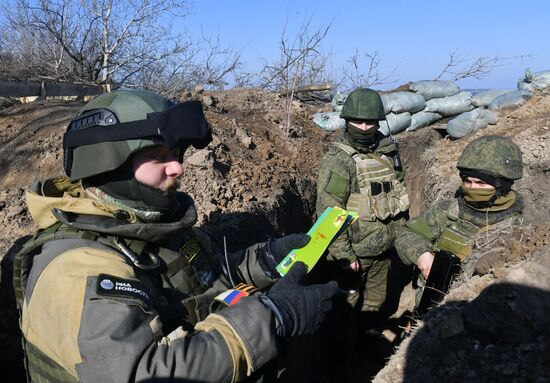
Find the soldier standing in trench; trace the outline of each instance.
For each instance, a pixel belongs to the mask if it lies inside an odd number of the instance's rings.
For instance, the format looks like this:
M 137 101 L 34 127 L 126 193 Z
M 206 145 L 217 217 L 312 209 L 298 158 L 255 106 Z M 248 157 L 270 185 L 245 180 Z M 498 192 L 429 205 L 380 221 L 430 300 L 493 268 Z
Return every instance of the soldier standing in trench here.
M 14 264 L 14 287 L 20 310 L 28 376 L 33 381 L 42 382 L 239 381 L 255 373 L 279 353 L 279 343 L 288 337 L 315 332 L 332 305 L 331 300 L 338 288 L 335 283 L 307 286 L 299 284 L 307 268 L 298 262 L 284 278 L 277 280 L 275 266 L 291 249 L 304 246 L 309 240 L 308 235 L 296 234 L 259 244 L 230 255 L 214 251 L 210 238 L 194 226 L 197 214 L 190 196 L 177 190 L 183 170 L 180 162 L 188 146 L 203 148 L 211 141 L 211 134 L 200 104 L 195 102 L 176 104 L 154 93 L 138 90 L 120 90 L 93 98 L 71 122 L 64 137 L 64 168 L 67 175 L 35 183 L 26 194 L 28 208 L 39 230 L 17 255 Z
M 380 121 L 386 119 L 380 95 L 372 89 L 360 88 L 350 93 L 343 106 L 340 117 L 346 120 L 342 136 L 333 144 L 320 162 L 317 186 L 317 201 L 316 208 L 318 216 L 328 207 L 337 206 L 359 212 L 359 219 L 330 246 L 327 263 L 329 275 L 337 279 L 341 287 L 350 291 L 347 300 L 353 311 L 349 317 L 342 313 L 343 318 L 334 322 L 355 342 L 359 335 L 350 328 L 357 317 L 360 336 L 379 329 L 388 315 L 382 311 L 387 295 L 388 273 L 396 239 L 402 234 L 408 217 L 409 199 L 404 181 L 405 169 L 400 159 L 398 148 L 392 139 L 384 136 L 378 129 Z M 417 254 L 423 254 L 416 260 L 419 268 L 424 271 L 424 262 L 431 248 L 425 239 L 410 237 L 407 245 Z

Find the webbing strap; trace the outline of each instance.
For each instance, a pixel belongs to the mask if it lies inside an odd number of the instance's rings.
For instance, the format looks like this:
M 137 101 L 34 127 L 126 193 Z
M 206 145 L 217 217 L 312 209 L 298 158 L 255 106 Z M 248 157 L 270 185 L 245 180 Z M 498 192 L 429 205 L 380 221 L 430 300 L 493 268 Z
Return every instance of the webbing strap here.
M 357 150 L 350 146 L 340 142 L 333 142 L 333 144 L 341 149 L 349 155 L 353 157 L 354 155 L 359 153 Z
M 28 359 L 28 366 L 29 370 L 28 372 L 33 383 L 51 383 L 58 382 L 67 383 L 78 382 L 78 379 L 73 376 L 65 369 L 38 349 L 32 343 L 26 342 L 26 355 Z

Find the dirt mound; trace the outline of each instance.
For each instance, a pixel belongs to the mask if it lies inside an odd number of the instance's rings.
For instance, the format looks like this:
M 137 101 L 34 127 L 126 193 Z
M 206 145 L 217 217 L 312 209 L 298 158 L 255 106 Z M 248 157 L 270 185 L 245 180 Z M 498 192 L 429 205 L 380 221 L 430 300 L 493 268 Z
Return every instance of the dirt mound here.
M 549 356 L 550 352 L 550 280 L 547 273 L 550 268 L 550 225 L 541 225 L 536 228 L 524 229 L 524 234 L 529 236 L 529 240 L 520 248 L 527 259 L 513 263 L 496 275 L 477 276 L 454 286 L 442 305 L 431 310 L 408 339 L 404 341 L 385 368 L 381 370 L 373 381 L 377 383 L 400 382 L 436 382 L 444 380 L 454 382 L 550 382 Z

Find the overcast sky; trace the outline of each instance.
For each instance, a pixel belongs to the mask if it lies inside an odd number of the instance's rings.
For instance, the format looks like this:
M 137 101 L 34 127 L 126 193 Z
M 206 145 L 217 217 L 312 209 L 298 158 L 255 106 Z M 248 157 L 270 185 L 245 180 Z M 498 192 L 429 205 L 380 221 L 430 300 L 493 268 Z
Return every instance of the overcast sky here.
M 260 65 L 260 58 L 273 58 L 277 52 L 277 46 L 285 21 L 289 20 L 289 29 L 295 32 L 306 17 L 313 16 L 313 25 L 320 26 L 332 22 L 332 26 L 323 44 L 326 51 L 332 51 L 336 71 L 354 54 L 356 47 L 362 53 L 379 51 L 381 74 L 390 73 L 395 67 L 395 82 L 387 87 L 392 87 L 406 82 L 435 78 L 448 61 L 450 52 L 459 50 L 471 60 L 480 57 L 511 57 L 531 55 L 522 59 L 503 61 L 504 65 L 493 70 L 490 76 L 482 80 L 469 79 L 458 82 L 462 88 L 515 88 L 517 80 L 522 77 L 527 67 L 536 72 L 550 69 L 550 1 L 472 0 L 451 1 L 419 0 L 354 1 L 348 0 L 329 1 L 321 0 L 196 0 L 185 22 L 192 34 L 200 34 L 201 27 L 209 36 L 219 34 L 223 43 L 235 49 L 243 49 L 243 58 L 248 70 L 257 70 Z

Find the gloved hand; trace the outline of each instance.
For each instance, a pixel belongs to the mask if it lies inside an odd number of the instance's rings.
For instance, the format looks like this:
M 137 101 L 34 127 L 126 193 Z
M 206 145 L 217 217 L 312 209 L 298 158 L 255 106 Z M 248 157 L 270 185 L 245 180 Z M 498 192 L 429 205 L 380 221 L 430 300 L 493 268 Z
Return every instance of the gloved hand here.
M 301 233 L 302 234 L 292 234 L 276 239 L 267 241 L 260 254 L 260 262 L 262 269 L 271 277 L 273 278 L 280 277 L 276 267 L 285 257 L 291 250 L 304 247 L 310 240 L 309 235 Z
M 333 303 L 332 299 L 338 291 L 338 286 L 336 282 L 332 281 L 326 284 L 322 284 L 307 286 L 302 286 L 299 282 L 307 274 L 307 266 L 302 262 L 296 262 L 286 275 L 274 284 L 267 294 L 260 297 L 261 301 L 274 312 L 278 323 L 278 334 L 282 337 L 294 336 L 304 334 L 310 334 L 316 331 L 323 321 L 326 315 L 332 308 Z

